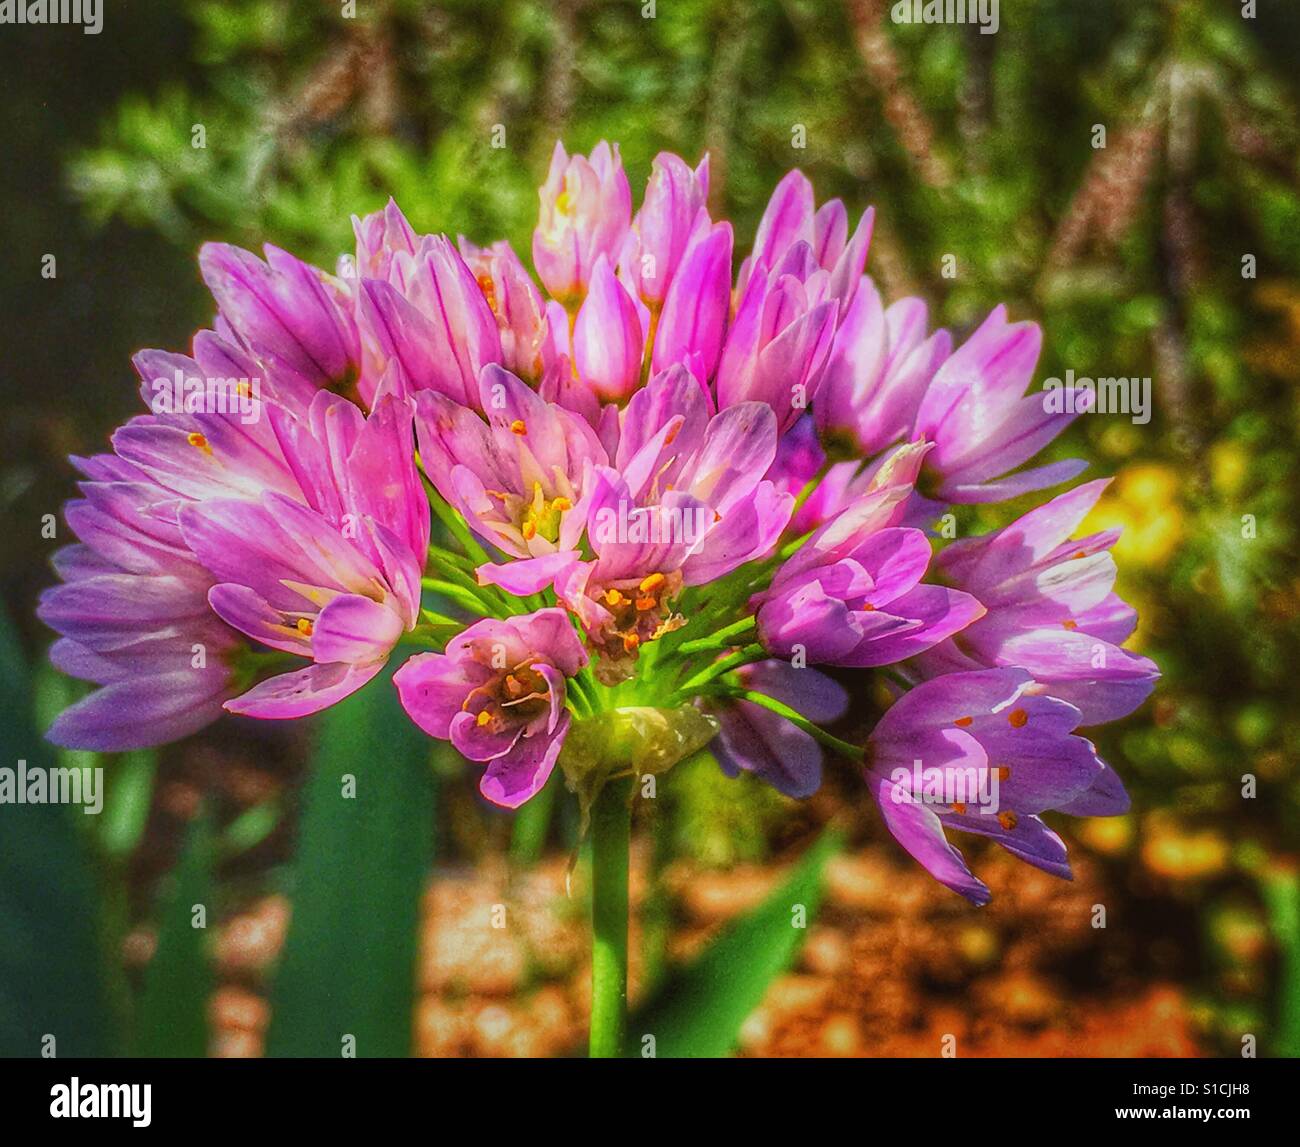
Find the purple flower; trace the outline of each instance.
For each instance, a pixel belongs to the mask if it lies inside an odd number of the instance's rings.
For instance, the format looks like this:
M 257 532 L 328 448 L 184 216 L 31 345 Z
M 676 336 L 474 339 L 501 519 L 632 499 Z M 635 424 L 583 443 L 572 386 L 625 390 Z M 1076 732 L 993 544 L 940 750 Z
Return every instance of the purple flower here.
M 421 574 L 429 537 L 429 510 L 411 455 L 410 401 L 385 395 L 368 419 L 351 403 L 322 392 L 303 420 L 286 413 L 273 414 L 277 437 L 300 485 L 305 504 L 277 492 L 264 492 L 257 501 L 218 499 L 186 503 L 178 515 L 185 544 L 216 582 L 207 594 L 212 610 L 231 627 L 270 648 L 312 659 L 309 667 L 270 678 L 225 705 L 232 712 L 266 718 L 293 718 L 317 712 L 357 690 L 379 672 L 403 632 L 413 628 L 418 618 Z
M 787 658 L 801 656 L 812 662 L 860 668 L 892 664 L 918 654 L 953 635 L 983 613 L 983 607 L 970 595 L 941 586 L 920 584 L 931 558 L 930 542 L 922 531 L 895 525 L 911 489 L 909 484 L 893 484 L 870 490 L 819 529 L 778 570 L 769 588 L 759 599 L 757 618 L 759 639 L 771 653 Z
M 872 455 L 907 436 L 927 387 L 936 371 L 951 352 L 951 338 L 945 330 L 926 336 L 927 310 L 923 300 L 907 297 L 885 309 L 871 279 L 865 277 L 840 322 L 814 405 L 815 422 L 824 440 L 841 454 L 856 457 Z
M 1006 476 L 1052 441 L 1074 419 L 1084 400 L 1075 404 L 1075 413 L 1050 413 L 1041 393 L 1025 394 L 1041 348 L 1041 329 L 1032 322 L 1007 323 L 1005 307 L 998 306 L 983 323 L 938 369 L 926 391 L 916 415 L 913 437 L 935 444 L 927 458 L 921 480 L 922 492 L 944 502 L 964 504 L 1002 501 L 1063 482 L 1083 471 L 1087 464 L 1076 459 L 1053 463 Z
M 404 276 L 404 288 L 382 280 L 362 279 L 358 295 L 358 318 L 363 334 L 366 368 L 360 393 L 370 403 L 391 362 L 399 363 L 406 387 L 413 391 L 433 390 L 471 407 L 477 401 L 479 373 L 485 365 L 502 362 L 503 350 L 497 319 L 479 282 L 449 239 L 440 235 L 424 237 Z
M 662 151 L 654 160 L 643 203 L 633 221 L 619 259 L 623 275 L 630 289 L 649 307 L 662 304 L 693 233 L 700 225 L 701 212 L 707 226 L 706 202 L 709 186 L 709 162 L 707 154 L 694 171 L 681 157 Z
M 671 606 L 682 586 L 708 583 L 772 549 L 789 519 L 793 499 L 763 478 L 777 450 L 775 417 L 760 403 L 742 404 L 710 418 L 708 397 L 687 369 L 678 366 L 655 377 L 627 406 L 614 466 L 596 466 L 584 493 L 585 540 L 595 560 L 583 561 L 576 549 L 519 562 L 479 567 L 478 577 L 516 594 L 534 593 L 552 584 L 561 601 L 578 616 L 592 644 L 603 652 L 598 672 L 608 682 L 628 677 L 640 646 L 685 623 Z
M 790 428 L 813 402 L 834 338 L 839 303 L 830 294 L 830 275 L 818 266 L 811 245 L 799 240 L 770 272 L 762 258 L 755 262 L 722 351 L 715 389 L 720 410 L 744 401 L 761 401 L 776 411 L 782 433 Z
M 742 770 L 756 775 L 784 794 L 794 798 L 809 797 L 820 788 L 822 776 L 822 749 L 814 738 L 769 709 L 746 700 L 716 701 L 711 698 L 705 708 L 720 721 L 719 735 L 710 747 L 725 775 L 736 777 Z M 827 676 L 811 668 L 796 669 L 785 661 L 769 660 L 743 667 L 736 675 L 743 686 L 783 702 L 808 719 L 823 725 L 840 719 L 848 709 L 849 698 L 844 688 Z
M 375 279 L 391 282 L 400 289 L 404 289 L 415 254 L 419 248 L 422 237 L 417 234 L 391 197 L 384 208 L 361 219 L 354 215 L 352 221 L 357 244 L 353 272 L 356 279 Z
M 314 388 L 344 389 L 356 380 L 360 362 L 359 336 L 351 315 L 349 293 L 342 284 L 324 272 L 269 244 L 264 247 L 266 263 L 249 252 L 226 244 L 208 243 L 199 251 L 200 270 L 235 341 L 261 359 L 269 369 Z
M 793 247 L 802 243 L 810 249 L 817 263 L 829 276 L 828 293 L 845 307 L 850 303 L 857 288 L 866 260 L 874 222 L 874 209 L 864 212 L 851 238 L 848 233 L 848 217 L 842 201 L 832 200 L 816 210 L 813 188 L 806 176 L 796 169 L 787 173 L 774 190 L 760 222 L 751 256 L 742 264 L 737 283 L 737 295 L 742 297 L 759 263 L 769 268 L 779 266 Z
M 484 248 L 476 247 L 462 237 L 459 241 L 461 254 L 476 279 L 497 322 L 502 350 L 502 364 L 514 374 L 533 383 L 540 383 L 555 366 L 555 346 L 544 299 L 511 246 L 503 240 Z
M 586 653 L 564 610 L 552 608 L 503 620 L 486 619 L 475 623 L 449 642 L 443 654 L 418 654 L 407 661 L 393 677 L 405 712 L 429 735 L 450 742 L 469 760 L 487 763 L 480 790 L 489 800 L 509 808 L 516 808 L 543 787 L 559 755 L 570 720 L 565 708 L 566 680 L 588 663 Z
M 569 157 L 562 143 L 557 142 L 546 181 L 539 191 L 541 206 L 539 221 L 533 235 L 533 258 L 537 272 L 549 293 L 567 306 L 575 305 L 585 294 L 599 255 L 616 262 L 630 225 L 632 197 L 617 149 L 602 140 L 593 150 L 589 159 L 580 155 Z
M 1028 670 L 1056 696 L 1078 707 L 1085 725 L 1104 723 L 1126 716 L 1148 697 L 1160 672 L 1153 661 L 1120 648 L 1136 626 L 1136 612 L 1113 592 L 1117 569 L 1109 551 L 1119 531 L 1106 531 L 1075 541 L 1068 541 L 1108 484 L 1108 479 L 1086 483 L 1033 510 L 1000 531 L 950 544 L 937 559 L 938 572 L 950 583 L 975 595 L 989 610 L 953 640 L 921 656 L 917 665 L 926 676 L 980 667 L 1017 666 Z
M 593 466 L 604 465 L 608 458 L 597 436 L 583 419 L 543 399 L 503 368 L 490 366 L 481 373 L 478 407 L 487 412 L 487 418 L 433 391 L 417 394 L 417 424 L 423 465 L 431 481 L 445 500 L 463 514 L 470 527 L 484 539 L 515 558 L 539 557 L 573 549 L 585 525 L 580 503 Z
M 58 745 L 102 751 L 121 751 L 175 741 L 205 726 L 220 714 L 223 702 L 236 691 L 233 657 L 243 641 L 210 612 L 206 596 L 213 579 L 188 552 L 174 518 L 175 497 L 136 466 L 110 455 L 75 461 L 88 480 L 80 484 L 84 497 L 66 506 L 67 522 L 81 541 L 57 551 L 53 563 L 64 583 L 43 592 L 37 616 L 61 635 L 49 651 L 54 665 L 69 675 L 95 683 L 101 688 L 61 713 L 46 735 Z
M 938 880 L 978 905 L 990 899 L 987 887 L 971 873 L 961 855 L 945 838 L 945 827 L 991 837 L 1014 855 L 1052 874 L 1071 877 L 1064 843 L 1038 816 L 1049 809 L 1081 816 L 1115 815 L 1127 811 L 1128 799 L 1121 782 L 1086 739 L 1072 734 L 1081 719 L 1076 707 L 1044 694 L 1025 669 L 997 669 L 946 675 L 920 685 L 903 695 L 883 716 L 868 739 L 867 780 L 891 834 Z
M 733 236 L 730 223 L 711 224 L 702 213 L 669 289 L 655 329 L 652 363 L 655 374 L 675 365 L 685 365 L 702 385 L 712 378 L 718 366 L 731 303 L 730 283 Z
M 573 330 L 573 362 L 580 380 L 603 401 L 626 401 L 640 384 L 646 332 L 636 303 L 616 277 L 607 259 L 602 255 L 597 258 L 586 297 L 577 314 Z

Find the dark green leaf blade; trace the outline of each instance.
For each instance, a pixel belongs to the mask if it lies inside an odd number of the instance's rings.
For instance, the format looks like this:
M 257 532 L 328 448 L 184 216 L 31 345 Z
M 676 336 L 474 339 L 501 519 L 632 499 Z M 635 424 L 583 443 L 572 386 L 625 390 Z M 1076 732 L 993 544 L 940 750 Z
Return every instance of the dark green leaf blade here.
M 335 1057 L 346 1054 L 368 1057 L 405 1057 L 411 1052 L 420 899 L 432 857 L 433 783 L 429 760 L 432 742 L 402 712 L 387 672 L 359 692 L 327 711 L 318 722 L 312 772 L 307 782 L 294 875 L 290 931 L 272 991 L 272 1019 L 266 1050 L 270 1056 Z
M 135 1017 L 134 1052 L 141 1057 L 202 1058 L 208 1053 L 209 1034 L 207 1011 L 214 981 L 205 940 L 215 915 L 213 904 L 215 837 L 209 817 L 202 814 L 189 828 L 185 846 L 172 877 L 173 885 L 160 910 L 157 950 L 146 971 L 144 987 Z M 195 909 L 201 905 L 203 913 L 202 927 L 196 927 Z
M 803 924 L 810 924 L 822 897 L 824 865 L 841 844 L 839 833 L 829 829 L 808 851 L 789 878 L 757 908 L 734 921 L 704 953 L 680 971 L 669 975 L 654 995 L 629 1021 L 626 1055 L 641 1056 L 646 1036 L 653 1036 L 656 1058 L 705 1058 L 726 1056 L 734 1047 L 741 1024 L 761 1000 L 772 980 L 790 965 L 807 932 L 794 924 L 795 908 L 803 906 Z
M 46 1037 L 53 1037 L 57 1056 L 102 1056 L 110 1053 L 110 1018 L 100 957 L 95 882 L 83 835 L 73 820 L 84 812 L 61 804 L 0 804 L 0 1056 L 40 1056 Z M 6 617 L 0 610 L 0 767 L 15 769 L 20 759 L 32 767 L 51 768 L 55 763 L 55 754 L 36 729 L 29 671 Z

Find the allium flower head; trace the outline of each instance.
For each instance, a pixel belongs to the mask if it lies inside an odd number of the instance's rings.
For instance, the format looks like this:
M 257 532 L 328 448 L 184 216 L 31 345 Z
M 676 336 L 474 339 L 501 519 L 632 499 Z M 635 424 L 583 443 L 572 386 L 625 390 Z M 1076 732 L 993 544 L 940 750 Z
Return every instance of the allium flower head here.
M 1067 481 L 1083 463 L 1032 464 L 1071 420 L 1028 391 L 1044 335 L 999 307 L 956 348 L 922 299 L 885 300 L 865 270 L 874 213 L 816 201 L 810 179 L 793 170 L 775 188 L 748 252 L 729 221 L 709 215 L 709 163 L 657 155 L 636 215 L 618 149 L 602 141 L 585 157 L 557 145 L 541 193 L 530 269 L 508 244 L 420 233 L 393 203 L 353 220 L 356 243 L 331 276 L 270 245 L 264 257 L 216 244 L 199 254 L 219 315 L 186 354 L 147 349 L 135 359 L 147 408 L 112 435 L 113 453 L 76 461 L 85 479 L 66 516 L 79 541 L 59 552 L 39 614 L 57 633 L 53 662 L 99 689 L 61 715 L 49 733 L 59 743 L 113 751 L 182 738 L 227 710 L 263 719 L 310 715 L 377 680 L 386 663 L 409 718 L 483 768 L 483 796 L 513 809 L 539 791 L 558 764 L 586 810 L 609 780 L 663 772 L 706 745 L 730 777 L 745 771 L 798 798 L 817 791 L 827 750 L 854 760 L 891 831 L 938 879 L 979 904 L 988 894 L 944 836 L 949 827 L 988 836 L 1025 861 L 1067 876 L 1064 842 L 1038 818 L 1047 810 L 1103 816 L 1127 807 L 1122 785 L 1076 729 L 1130 713 L 1153 688 L 1155 665 L 1123 647 L 1136 616 L 1114 593 L 1113 532 L 1070 541 L 1103 484 L 1068 491 L 997 532 L 941 544 L 922 529 L 953 505 L 1002 501 Z M 848 714 L 869 735 L 852 744 L 828 729 Z

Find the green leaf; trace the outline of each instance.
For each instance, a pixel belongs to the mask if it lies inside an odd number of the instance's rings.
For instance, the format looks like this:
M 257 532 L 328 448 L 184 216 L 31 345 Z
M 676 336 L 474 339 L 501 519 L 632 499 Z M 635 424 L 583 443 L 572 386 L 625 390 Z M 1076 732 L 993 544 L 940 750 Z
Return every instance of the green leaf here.
M 137 750 L 122 754 L 106 773 L 108 793 L 99 830 L 100 841 L 106 853 L 115 860 L 122 861 L 133 853 L 143 834 L 150 808 L 157 765 L 157 753 L 153 750 Z
M 1300 1057 L 1300 878 L 1293 869 L 1279 868 L 1264 874 L 1262 888 L 1270 924 L 1278 950 L 1279 962 L 1275 1023 L 1271 1041 L 1275 1055 L 1292 1058 Z
M 771 982 L 791 964 L 821 900 L 825 863 L 840 846 L 841 836 L 830 829 L 808 851 L 786 882 L 756 909 L 734 921 L 704 953 L 678 973 L 670 973 L 655 994 L 629 1021 L 626 1055 L 640 1056 L 644 1036 L 654 1036 L 656 1058 L 721 1057 L 732 1051 L 742 1022 L 758 1006 Z M 794 925 L 797 906 L 803 906 L 803 928 Z
M 417 729 L 401 709 L 387 672 L 359 692 L 326 712 L 318 722 L 313 768 L 307 783 L 292 890 L 292 921 L 272 993 L 272 1021 L 267 1044 L 267 1055 L 310 1057 L 398 1057 L 410 1055 L 420 901 L 432 857 L 433 779 L 429 763 L 432 742 Z
M 0 1056 L 13 1057 L 42 1055 L 42 1041 L 52 1036 L 57 1056 L 103 1056 L 110 1052 L 110 1019 L 99 949 L 95 882 L 86 849 L 87 841 L 74 822 L 83 810 L 62 805 L 5 804 L 0 807 Z M 14 769 L 21 758 L 32 768 L 52 768 L 56 755 L 36 730 L 29 671 L 7 619 L 0 611 L 0 767 Z
M 203 814 L 189 827 L 185 847 L 172 875 L 172 888 L 159 913 L 157 950 L 147 969 L 135 1021 L 134 1054 L 141 1057 L 200 1058 L 207 1054 L 209 1039 L 207 1009 L 214 982 L 205 939 L 214 916 L 213 891 L 215 836 L 209 816 Z M 195 926 L 197 907 L 202 906 L 202 926 Z

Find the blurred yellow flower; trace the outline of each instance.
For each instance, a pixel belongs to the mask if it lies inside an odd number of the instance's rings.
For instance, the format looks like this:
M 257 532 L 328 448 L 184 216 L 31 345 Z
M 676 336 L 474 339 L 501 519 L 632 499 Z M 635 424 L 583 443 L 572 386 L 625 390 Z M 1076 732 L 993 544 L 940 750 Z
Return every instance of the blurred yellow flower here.
M 1214 444 L 1209 453 L 1211 480 L 1216 492 L 1229 497 L 1239 494 L 1243 489 L 1249 474 L 1249 454 L 1241 443 L 1234 441 L 1221 441 Z
M 1159 567 L 1168 561 L 1184 537 L 1183 511 L 1177 500 L 1180 481 L 1175 468 L 1159 463 L 1142 463 L 1125 468 L 1082 526 L 1086 532 L 1118 527 L 1123 531 L 1113 550 L 1117 561 L 1147 568 Z
M 1229 843 L 1214 830 L 1189 831 L 1176 822 L 1153 815 L 1145 824 L 1145 838 L 1142 848 L 1142 858 L 1148 869 L 1159 875 L 1178 880 L 1193 880 L 1218 875 L 1226 869 L 1230 856 Z
M 1117 816 L 1115 817 L 1097 817 L 1084 820 L 1078 827 L 1077 834 L 1086 846 L 1103 855 L 1116 855 L 1126 850 L 1132 841 L 1133 833 L 1133 822 L 1130 816 Z

